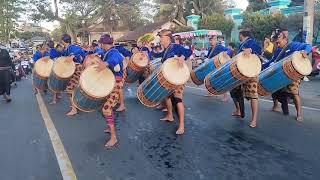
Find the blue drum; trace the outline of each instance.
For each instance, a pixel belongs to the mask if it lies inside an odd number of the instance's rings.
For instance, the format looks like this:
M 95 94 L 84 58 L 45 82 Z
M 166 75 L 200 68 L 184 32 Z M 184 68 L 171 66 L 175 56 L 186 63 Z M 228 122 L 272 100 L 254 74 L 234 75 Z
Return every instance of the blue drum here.
M 189 69 L 185 63 L 183 67 L 179 67 L 178 61 L 172 58 L 165 61 L 161 67 L 161 68 L 157 70 L 152 74 L 138 87 L 137 94 L 138 98 L 142 104 L 148 107 L 155 107 L 161 103 L 161 102 L 167 98 L 178 88 L 183 85 L 188 81 L 189 77 Z
M 131 59 L 128 64 L 126 70 L 125 68 L 124 76 L 125 82 L 129 83 L 133 83 L 137 81 L 144 73 L 148 65 L 149 61 L 148 55 L 146 53 L 142 52 L 137 52 L 139 53 L 135 53 L 131 58 Z
M 230 57 L 226 54 L 225 56 L 223 52 L 222 52 L 211 59 L 206 59 L 205 62 L 198 67 L 191 71 L 190 75 L 193 82 L 197 85 L 202 85 L 204 82 L 205 77 L 211 72 L 217 69 L 218 69 L 229 60 L 230 60 Z
M 46 57 L 39 59 L 35 64 L 33 74 L 33 85 L 36 89 L 41 90 L 46 90 L 48 87 L 47 82 L 53 66 L 54 61 Z
M 293 55 L 287 57 L 267 68 L 260 73 L 259 77 L 258 90 L 258 94 L 261 96 L 266 96 L 270 95 L 278 90 L 279 90 L 288 85 L 293 83 L 295 81 L 299 80 L 305 76 L 310 74 L 312 70 L 312 66 L 310 60 L 307 58 L 303 58 L 302 54 L 300 52 L 296 52 L 292 54 Z
M 103 105 L 106 100 L 106 98 L 112 91 L 115 85 L 115 78 L 111 70 L 108 69 L 98 72 L 94 66 L 88 66 L 82 73 L 79 81 L 79 85 L 74 91 L 72 95 L 72 103 L 80 110 L 86 112 L 92 112 L 98 109 Z
M 216 70 L 212 72 L 205 78 L 204 83 L 205 81 L 205 86 L 209 92 L 215 95 L 219 95 L 223 94 L 253 78 L 258 76 L 261 70 L 261 64 L 260 60 L 257 55 L 251 54 L 248 56 L 243 55 L 243 53 L 240 53 L 222 66 L 221 68 Z
M 56 60 L 55 61 L 53 66 L 52 71 L 48 80 L 48 88 L 53 92 L 58 93 L 63 92 L 66 88 L 69 82 L 75 71 L 76 67 L 74 62 L 72 61 L 68 61 L 68 58 L 71 58 L 69 57 L 61 57 Z

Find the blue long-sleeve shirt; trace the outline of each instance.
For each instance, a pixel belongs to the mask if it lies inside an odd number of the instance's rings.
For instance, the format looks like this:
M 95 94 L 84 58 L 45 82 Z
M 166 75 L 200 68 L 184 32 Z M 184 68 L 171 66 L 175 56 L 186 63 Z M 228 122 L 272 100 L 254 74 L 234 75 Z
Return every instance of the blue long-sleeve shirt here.
M 174 58 L 172 57 L 177 56 L 179 57 L 183 55 L 184 56 L 186 60 L 192 55 L 192 51 L 189 49 L 184 48 L 182 45 L 174 44 L 170 44 L 168 48 L 163 51 L 164 52 L 158 53 L 152 52 L 153 56 L 153 57 L 158 58 L 162 58 L 162 63 L 166 60 L 170 58 Z
M 82 64 L 83 60 L 84 60 L 86 55 L 82 48 L 76 45 L 69 45 L 66 50 L 63 51 L 62 55 L 65 56 L 69 56 L 73 55 L 75 56 L 74 60 L 77 64 L 78 63 Z
M 280 61 L 286 57 L 290 56 L 292 54 L 296 51 L 305 51 L 308 55 L 312 50 L 312 46 L 308 44 L 304 43 L 297 42 L 293 42 L 289 44 L 285 52 L 281 54 L 282 48 L 277 48 L 271 60 L 264 64 L 263 65 L 263 69 L 264 69 L 270 66 L 271 63 Z
M 55 59 L 56 58 L 61 57 L 62 53 L 61 55 L 61 52 L 60 52 L 54 48 L 51 48 L 49 52 L 49 55 L 51 59 Z
M 123 66 L 124 56 L 116 49 L 114 48 L 110 48 L 105 54 L 103 58 L 103 61 L 108 63 L 110 69 L 114 74 L 117 77 L 123 77 Z M 120 70 L 119 72 L 115 72 L 114 69 L 118 64 L 120 66 Z
M 217 44 L 215 48 L 214 49 L 212 48 L 209 49 L 207 56 L 208 58 L 212 58 L 217 55 L 221 53 L 221 52 L 225 52 L 226 51 L 229 56 L 232 57 L 233 53 L 234 52 L 230 49 L 221 45 L 222 44 Z
M 150 51 L 148 47 L 142 47 L 140 50 L 140 51 L 145 52 L 148 54 L 149 60 L 153 60 L 153 55 L 152 51 Z
M 120 45 L 116 46 L 115 45 L 115 49 L 117 49 L 124 57 L 128 57 L 131 58 L 132 54 L 131 52 L 122 46 Z
M 34 55 L 33 54 L 33 58 L 34 62 L 35 62 L 44 57 L 49 56 L 49 55 L 46 51 L 44 54 L 39 51 L 36 51 Z
M 241 43 L 238 50 L 239 53 L 243 51 L 245 49 L 251 48 L 252 49 L 252 53 L 258 55 L 258 56 L 262 54 L 262 49 L 260 45 L 253 39 L 252 38 L 248 38 L 248 39 Z

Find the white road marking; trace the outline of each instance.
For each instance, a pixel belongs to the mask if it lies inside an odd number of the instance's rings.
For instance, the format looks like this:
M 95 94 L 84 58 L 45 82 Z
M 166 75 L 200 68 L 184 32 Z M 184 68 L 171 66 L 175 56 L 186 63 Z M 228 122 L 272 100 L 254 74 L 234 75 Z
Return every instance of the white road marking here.
M 59 166 L 62 176 L 64 180 L 77 180 L 77 178 L 72 166 L 71 162 L 65 150 L 64 146 L 62 142 L 51 118 L 44 102 L 39 92 L 36 96 L 37 100 L 40 110 L 42 116 L 46 127 L 53 147 Z
M 320 109 L 316 108 L 309 107 L 303 106 L 301 107 L 304 109 L 316 111 L 320 111 Z M 208 91 L 206 89 L 197 87 L 187 86 L 186 87 L 193 89 L 201 90 L 204 91 Z M 273 103 L 274 102 L 270 100 L 262 99 L 261 98 L 258 100 L 265 102 Z M 289 104 L 289 106 L 294 107 L 294 105 L 293 104 Z

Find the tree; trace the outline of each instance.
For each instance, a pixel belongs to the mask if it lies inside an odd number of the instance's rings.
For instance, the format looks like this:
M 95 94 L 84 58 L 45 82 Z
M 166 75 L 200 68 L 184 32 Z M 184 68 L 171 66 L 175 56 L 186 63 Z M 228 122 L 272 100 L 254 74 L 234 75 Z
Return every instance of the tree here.
M 176 33 L 185 32 L 192 31 L 195 30 L 191 27 L 185 26 L 176 26 L 173 31 Z
M 246 10 L 249 12 L 255 12 L 263 9 L 268 8 L 268 3 L 267 5 L 266 0 L 248 0 L 249 4 Z
M 280 28 L 283 23 L 285 17 L 281 14 L 277 14 L 263 15 L 259 13 L 245 13 L 244 16 L 243 21 L 241 25 L 241 27 L 251 28 L 252 30 L 253 36 L 258 40 L 263 41 L 266 35 L 271 35 L 272 31 L 276 29 L 276 28 Z
M 24 4 L 25 3 L 24 0 L 1 0 L 0 3 L 0 8 L 1 6 L 0 13 L 0 40 L 6 42 L 7 44 L 8 40 L 9 42 L 10 36 L 15 34 L 15 30 L 17 26 L 17 22 L 20 17 L 20 16 L 24 11 L 23 3 Z
M 203 29 L 220 30 L 224 35 L 225 33 L 226 37 L 231 37 L 231 32 L 234 26 L 234 24 L 233 20 L 225 18 L 225 16 L 221 14 L 212 14 L 214 15 L 204 17 L 201 21 L 200 23 L 200 27 Z
M 191 9 L 194 9 L 196 14 L 203 16 L 201 17 L 210 16 L 216 13 L 223 13 L 224 9 L 228 6 L 227 5 L 226 1 L 222 0 L 190 0 L 192 1 L 188 1 L 186 10 L 188 14 L 191 14 Z

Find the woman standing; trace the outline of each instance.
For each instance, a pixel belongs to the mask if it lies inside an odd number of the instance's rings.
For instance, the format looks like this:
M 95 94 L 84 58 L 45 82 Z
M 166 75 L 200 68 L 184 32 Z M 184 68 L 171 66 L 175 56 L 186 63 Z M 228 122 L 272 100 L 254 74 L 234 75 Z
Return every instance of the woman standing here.
M 11 84 L 11 68 L 14 68 L 14 66 L 11 60 L 9 53 L 5 48 L 0 46 L 0 95 L 3 95 L 4 99 L 5 97 L 6 102 L 11 102 L 10 94 Z

